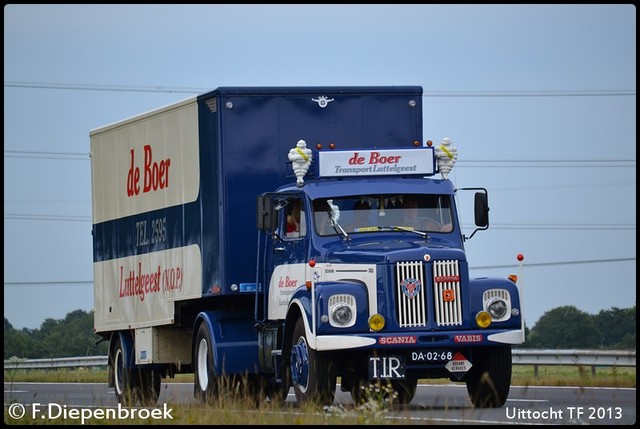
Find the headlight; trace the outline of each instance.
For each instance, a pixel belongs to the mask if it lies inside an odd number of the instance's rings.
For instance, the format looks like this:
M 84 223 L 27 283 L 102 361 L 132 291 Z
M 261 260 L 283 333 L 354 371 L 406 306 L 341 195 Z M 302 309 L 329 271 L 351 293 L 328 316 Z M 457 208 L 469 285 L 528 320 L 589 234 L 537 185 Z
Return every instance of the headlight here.
M 345 294 L 337 294 L 331 296 L 328 301 L 329 319 L 331 326 L 341 328 L 350 327 L 355 324 L 356 316 L 356 303 L 353 295 Z
M 494 320 L 498 320 L 503 318 L 507 313 L 507 304 L 504 300 L 500 299 L 492 299 L 487 306 L 487 310 L 488 312 Z
M 346 303 L 340 303 L 336 305 L 331 309 L 331 316 L 332 324 L 342 326 L 347 325 L 351 320 L 353 316 L 352 310 Z

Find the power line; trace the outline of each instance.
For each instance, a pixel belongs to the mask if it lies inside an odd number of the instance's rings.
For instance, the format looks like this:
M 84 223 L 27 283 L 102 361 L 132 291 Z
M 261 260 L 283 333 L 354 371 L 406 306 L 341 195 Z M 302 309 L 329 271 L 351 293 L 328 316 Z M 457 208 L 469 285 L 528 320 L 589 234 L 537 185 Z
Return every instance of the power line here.
M 142 92 L 165 93 L 183 93 L 198 94 L 210 91 L 210 89 L 205 90 L 196 88 L 180 88 L 158 87 L 130 86 L 107 85 L 89 84 L 75 84 L 55 83 L 33 82 L 27 82 L 5 81 L 3 85 L 6 87 L 23 88 L 44 89 L 67 90 L 102 91 L 123 92 Z
M 604 263 L 621 262 L 625 262 L 636 261 L 635 257 L 631 258 L 623 258 L 601 259 L 590 260 L 574 261 L 553 262 L 533 263 L 524 263 L 522 267 L 538 267 L 551 266 L 568 265 L 585 264 Z M 479 269 L 509 268 L 514 268 L 518 264 L 512 264 L 510 265 L 501 265 L 483 266 L 469 267 L 470 270 Z
M 4 156 L 10 158 L 29 158 L 52 159 L 67 159 L 80 160 L 85 161 L 90 160 L 90 153 L 80 153 L 58 152 L 27 151 L 11 150 L 4 150 Z
M 615 96 L 635 96 L 637 91 L 629 89 L 607 89 L 603 90 L 516 90 L 494 91 L 423 91 L 423 97 L 574 97 Z M 90 84 L 75 84 L 44 82 L 34 82 L 4 81 L 4 87 L 43 89 L 68 90 L 101 91 L 126 92 L 184 93 L 199 94 L 209 92 L 212 88 L 193 88 L 133 86 Z
M 518 224 L 498 223 L 496 224 L 491 224 L 490 228 L 494 229 L 509 230 L 568 230 L 595 231 L 618 230 L 622 230 L 629 231 L 636 230 L 636 224 L 555 224 Z M 475 228 L 471 225 L 462 225 L 463 228 Z
M 85 285 L 83 284 L 92 285 L 93 283 L 92 279 L 91 281 L 39 281 L 25 282 L 27 281 L 19 282 L 5 282 L 4 285 L 6 287 L 31 286 L 53 286 L 76 285 Z
M 491 225 L 491 229 L 514 230 L 586 230 L 593 231 L 624 230 L 629 231 L 636 230 L 636 224 L 577 224 L 573 223 L 569 224 L 519 224 L 497 223 Z M 20 220 L 51 221 L 75 221 L 88 222 L 92 221 L 92 216 L 56 215 L 24 214 L 5 213 L 3 219 Z M 475 228 L 472 224 L 461 224 L 463 229 Z
M 69 221 L 92 222 L 92 216 L 85 216 L 63 215 L 50 215 L 28 214 L 20 214 L 4 213 L 4 220 L 25 220 L 48 221 Z
M 636 90 L 554 90 L 524 91 L 519 91 L 431 91 L 425 91 L 423 97 L 579 97 L 610 96 L 636 96 Z
M 549 160 L 540 159 L 534 160 L 459 160 L 457 164 L 481 164 L 479 165 L 467 165 L 467 167 L 476 168 L 517 168 L 530 167 L 539 168 L 543 167 L 552 168 L 582 167 L 595 168 L 626 167 L 636 167 L 636 161 L 627 159 L 591 159 L 579 160 L 571 159 L 557 160 L 559 159 Z M 86 161 L 90 160 L 90 153 L 84 153 L 40 151 L 5 150 L 4 153 L 5 157 L 22 158 L 60 159 L 61 158 L 81 160 Z M 523 164 L 534 164 L 532 165 L 521 165 Z M 539 164 L 550 164 L 546 166 Z
M 550 266 L 569 265 L 582 264 L 605 263 L 627 262 L 636 261 L 636 257 L 632 258 L 621 258 L 601 259 L 574 261 L 551 262 L 531 263 L 522 264 L 525 267 L 539 267 Z M 8 282 L 4 282 L 4 287 L 37 286 L 54 286 L 77 285 L 93 285 L 93 281 L 74 281 L 36 281 Z M 469 267 L 469 270 L 483 269 L 514 268 L 518 264 L 511 264 L 509 265 L 499 265 L 473 266 Z

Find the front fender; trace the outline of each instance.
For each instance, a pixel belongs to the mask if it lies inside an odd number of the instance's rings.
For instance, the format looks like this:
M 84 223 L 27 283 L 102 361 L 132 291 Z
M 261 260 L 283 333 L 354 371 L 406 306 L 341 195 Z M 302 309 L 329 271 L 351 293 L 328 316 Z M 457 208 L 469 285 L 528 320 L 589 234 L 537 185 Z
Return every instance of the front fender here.
M 312 303 L 311 291 L 304 287 L 298 288 L 292 296 L 288 310 L 286 328 L 291 330 L 298 317 L 303 317 L 307 339 L 310 347 L 316 349 L 315 337 L 319 335 L 341 335 L 368 332 L 368 294 L 365 286 L 358 282 L 341 281 L 337 282 L 317 282 L 314 287 L 315 297 Z M 353 313 L 354 321 L 346 327 L 341 327 L 331 322 L 331 309 L 338 303 L 349 303 L 350 307 L 354 309 Z M 315 307 L 315 318 L 311 309 Z

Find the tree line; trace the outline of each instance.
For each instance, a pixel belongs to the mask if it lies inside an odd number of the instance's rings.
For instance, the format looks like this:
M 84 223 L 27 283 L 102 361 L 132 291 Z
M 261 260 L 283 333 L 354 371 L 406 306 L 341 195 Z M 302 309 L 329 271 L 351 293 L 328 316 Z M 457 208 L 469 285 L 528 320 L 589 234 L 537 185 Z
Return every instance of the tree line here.
M 636 350 L 636 310 L 635 305 L 630 308 L 622 309 L 614 307 L 608 310 L 601 310 L 598 314 L 592 315 L 579 310 L 573 306 L 562 306 L 546 312 L 530 330 L 525 326 L 525 343 L 515 347 L 520 348 L 549 349 L 609 349 Z M 108 354 L 108 342 L 98 342 L 102 338 L 94 334 L 94 313 L 76 309 L 61 320 L 49 318 L 44 321 L 39 329 L 15 329 L 4 317 L 4 360 L 14 357 L 32 359 L 89 356 L 104 356 Z

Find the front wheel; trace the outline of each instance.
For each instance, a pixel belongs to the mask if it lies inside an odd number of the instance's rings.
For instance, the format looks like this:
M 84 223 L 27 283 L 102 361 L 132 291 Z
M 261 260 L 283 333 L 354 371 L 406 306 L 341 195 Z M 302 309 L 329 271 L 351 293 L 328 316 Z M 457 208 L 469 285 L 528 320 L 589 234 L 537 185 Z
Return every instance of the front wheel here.
M 413 399 L 416 394 L 418 379 L 390 380 L 383 381 L 377 380 L 356 379 L 350 388 L 351 398 L 356 405 L 361 405 L 371 400 L 377 400 L 402 405 L 408 405 Z M 391 397 L 395 391 L 395 399 Z
M 391 384 L 394 391 L 398 394 L 394 402 L 401 405 L 408 405 L 413 399 L 415 395 L 417 388 L 418 379 L 409 378 L 402 380 L 392 380 Z
M 480 349 L 474 351 L 474 358 L 473 365 L 467 374 L 466 379 L 467 390 L 471 401 L 476 408 L 495 408 L 502 407 L 505 403 L 509 393 L 512 373 L 512 354 L 510 346 L 499 346 L 497 347 L 487 347 Z
M 337 377 L 335 364 L 327 353 L 319 352 L 310 348 L 308 344 L 302 317 L 297 320 L 293 333 L 291 350 L 290 369 L 291 379 L 298 404 L 314 403 L 321 405 L 331 405 L 334 399 Z

